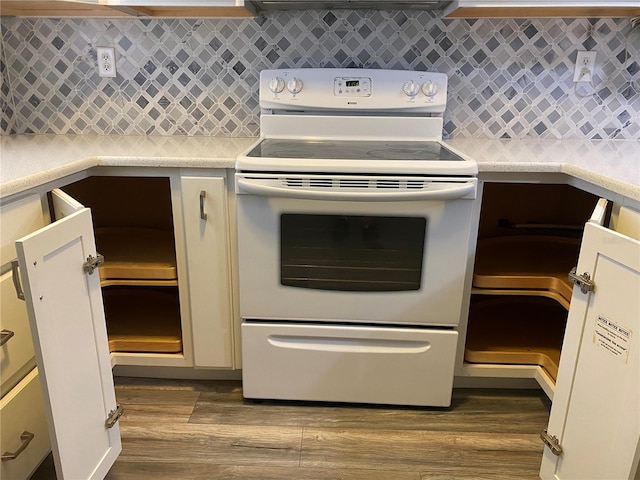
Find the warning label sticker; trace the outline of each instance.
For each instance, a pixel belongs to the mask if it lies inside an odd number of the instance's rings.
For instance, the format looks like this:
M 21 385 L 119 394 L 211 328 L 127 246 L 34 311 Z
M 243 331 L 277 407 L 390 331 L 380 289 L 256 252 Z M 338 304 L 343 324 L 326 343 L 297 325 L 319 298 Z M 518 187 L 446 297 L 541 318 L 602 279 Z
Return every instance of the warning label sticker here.
M 630 329 L 620 325 L 608 319 L 601 315 L 598 315 L 596 322 L 593 339 L 594 344 L 604 349 L 623 363 L 627 363 L 629 355 L 630 340 L 632 333 Z

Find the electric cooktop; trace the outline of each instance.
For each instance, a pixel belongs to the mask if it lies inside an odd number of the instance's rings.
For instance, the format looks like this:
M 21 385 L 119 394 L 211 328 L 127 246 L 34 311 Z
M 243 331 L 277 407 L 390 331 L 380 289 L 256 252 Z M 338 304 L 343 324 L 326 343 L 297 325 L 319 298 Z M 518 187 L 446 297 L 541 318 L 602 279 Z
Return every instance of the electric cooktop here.
M 263 140 L 246 155 L 252 157 L 282 159 L 311 159 L 342 160 L 404 160 L 427 161 L 463 161 L 465 160 L 436 141 L 364 141 L 342 140 L 318 140 L 280 139 L 267 138 Z

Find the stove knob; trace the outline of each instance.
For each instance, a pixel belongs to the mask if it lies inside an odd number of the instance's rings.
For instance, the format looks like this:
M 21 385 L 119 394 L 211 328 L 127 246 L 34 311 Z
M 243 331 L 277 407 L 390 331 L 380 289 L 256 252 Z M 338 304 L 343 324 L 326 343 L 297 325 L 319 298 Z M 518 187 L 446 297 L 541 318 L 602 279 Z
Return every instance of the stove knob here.
M 287 88 L 289 92 L 295 95 L 296 94 L 300 92 L 303 88 L 303 82 L 299 79 L 297 78 L 293 78 L 287 82 Z
M 403 85 L 403 92 L 408 96 L 412 98 L 413 98 L 419 93 L 420 89 L 420 85 L 416 83 L 412 80 L 410 80 Z
M 427 96 L 427 97 L 432 98 L 437 94 L 438 89 L 436 84 L 431 81 L 427 81 L 429 82 L 424 83 L 421 88 L 423 93 Z
M 281 93 L 284 89 L 285 87 L 285 83 L 283 79 L 279 77 L 275 77 L 270 81 L 269 86 L 270 91 L 275 94 Z

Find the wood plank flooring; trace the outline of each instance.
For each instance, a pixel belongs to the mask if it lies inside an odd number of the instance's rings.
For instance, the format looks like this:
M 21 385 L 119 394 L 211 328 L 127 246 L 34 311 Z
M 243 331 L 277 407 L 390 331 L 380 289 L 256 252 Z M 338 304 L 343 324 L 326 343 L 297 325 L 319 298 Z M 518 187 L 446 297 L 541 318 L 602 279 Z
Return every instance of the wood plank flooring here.
M 243 400 L 240 382 L 116 378 L 116 395 L 125 412 L 120 422 L 123 450 L 108 476 L 108 480 L 153 480 L 270 479 L 419 480 L 537 479 L 543 446 L 537 435 L 548 422 L 550 403 L 542 391 L 455 389 L 451 408 L 404 408 L 380 406 L 287 402 L 254 402 Z M 56 478 L 50 457 L 33 476 L 31 480 L 48 480 Z

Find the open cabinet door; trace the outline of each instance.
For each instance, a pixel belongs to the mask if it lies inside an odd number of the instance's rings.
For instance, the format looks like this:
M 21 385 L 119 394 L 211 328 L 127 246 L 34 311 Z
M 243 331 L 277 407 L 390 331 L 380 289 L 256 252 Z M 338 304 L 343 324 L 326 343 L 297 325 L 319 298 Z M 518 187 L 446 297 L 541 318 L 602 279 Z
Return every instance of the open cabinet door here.
M 103 479 L 121 450 L 120 434 L 117 422 L 118 413 L 108 347 L 105 319 L 98 272 L 86 273 L 84 264 L 89 256 L 97 257 L 90 209 L 80 208 L 75 213 L 67 212 L 68 216 L 36 232 L 17 241 L 16 245 L 35 350 L 46 405 L 52 448 L 58 479 L 78 480 Z
M 574 287 L 547 434 L 540 475 L 542 479 L 574 479 L 578 480 L 599 479 L 615 480 L 634 479 L 637 473 L 640 450 L 640 241 L 602 226 L 595 219 L 586 224 L 577 269 L 578 274 L 589 273 L 593 285 L 593 292 L 586 286 L 584 294 L 579 285 Z M 552 448 L 548 445 L 556 440 L 559 447 Z

